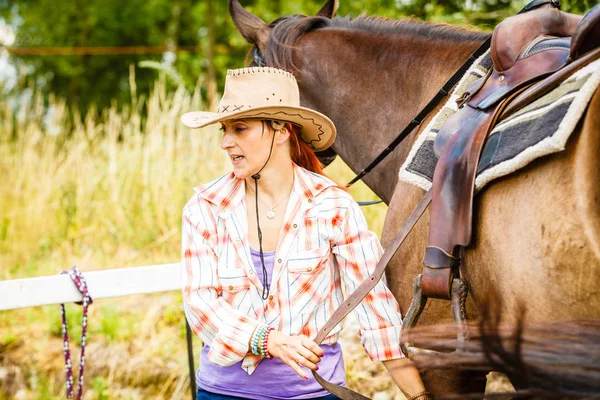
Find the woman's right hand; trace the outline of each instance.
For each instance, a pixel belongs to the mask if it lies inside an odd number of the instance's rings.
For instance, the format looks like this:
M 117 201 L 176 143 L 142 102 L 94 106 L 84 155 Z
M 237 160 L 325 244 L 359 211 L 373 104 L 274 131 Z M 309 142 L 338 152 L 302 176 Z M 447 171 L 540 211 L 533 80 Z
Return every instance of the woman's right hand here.
M 316 364 L 320 362 L 321 358 L 325 353 L 316 342 L 304 335 L 288 335 L 278 331 L 272 330 L 268 337 L 267 349 L 272 356 L 280 359 L 289 366 L 301 377 L 305 379 L 310 379 L 304 372 L 301 367 L 303 366 L 316 371 L 318 368 Z

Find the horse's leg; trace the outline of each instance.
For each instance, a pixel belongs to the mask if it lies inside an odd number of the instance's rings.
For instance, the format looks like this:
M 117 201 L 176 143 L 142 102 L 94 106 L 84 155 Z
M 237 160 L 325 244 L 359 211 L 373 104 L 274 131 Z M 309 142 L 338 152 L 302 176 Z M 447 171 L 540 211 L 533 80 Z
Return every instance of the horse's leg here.
M 403 316 L 408 309 L 412 298 L 412 282 L 414 277 L 422 271 L 422 260 L 427 242 L 428 223 L 429 219 L 427 210 L 388 266 L 387 273 L 388 284 L 398 300 Z M 431 370 L 421 373 L 427 389 L 436 395 L 467 393 L 484 393 L 486 381 L 486 372 L 461 371 L 457 370 Z M 387 245 L 392 240 L 424 192 L 416 187 L 400 182 L 396 188 L 387 213 L 382 238 L 383 245 Z M 451 305 L 450 301 L 434 300 L 429 301 L 418 323 L 423 325 L 452 321 Z
M 483 398 L 486 385 L 486 372 L 480 372 L 470 371 L 455 369 L 438 370 L 425 371 L 421 373 L 425 386 L 434 396 L 439 396 L 457 394 L 474 394 L 481 393 L 481 398 Z

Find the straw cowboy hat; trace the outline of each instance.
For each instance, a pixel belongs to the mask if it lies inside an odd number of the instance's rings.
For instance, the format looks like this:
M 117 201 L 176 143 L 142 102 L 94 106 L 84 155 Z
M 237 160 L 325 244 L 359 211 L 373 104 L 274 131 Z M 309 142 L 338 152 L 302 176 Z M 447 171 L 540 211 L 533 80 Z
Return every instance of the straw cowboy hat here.
M 237 119 L 264 119 L 290 122 L 301 127 L 301 138 L 309 144 L 314 151 L 322 151 L 329 147 L 333 144 L 336 134 L 335 126 L 329 118 L 319 112 L 300 106 L 298 85 L 293 75 L 286 71 L 279 69 L 267 67 L 253 67 L 233 70 L 229 70 L 226 77 L 224 92 L 216 113 L 208 112 L 189 112 L 180 117 L 184 125 L 190 128 L 199 128 L 226 120 Z

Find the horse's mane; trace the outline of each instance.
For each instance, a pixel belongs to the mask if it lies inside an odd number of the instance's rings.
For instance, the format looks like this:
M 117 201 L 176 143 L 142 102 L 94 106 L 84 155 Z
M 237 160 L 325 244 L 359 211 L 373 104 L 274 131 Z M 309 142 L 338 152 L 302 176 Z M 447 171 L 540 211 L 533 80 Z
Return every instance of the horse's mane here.
M 356 18 L 344 17 L 336 17 L 332 19 L 320 16 L 291 15 L 277 19 L 270 24 L 272 30 L 266 50 L 264 55 L 269 65 L 288 70 L 293 70 L 292 51 L 298 40 L 308 32 L 327 29 L 338 29 L 367 32 L 380 36 L 395 35 L 413 35 L 429 40 L 439 39 L 458 42 L 482 41 L 490 34 L 458 28 L 450 25 L 417 21 L 412 19 L 394 20 L 380 17 L 366 16 L 360 16 Z

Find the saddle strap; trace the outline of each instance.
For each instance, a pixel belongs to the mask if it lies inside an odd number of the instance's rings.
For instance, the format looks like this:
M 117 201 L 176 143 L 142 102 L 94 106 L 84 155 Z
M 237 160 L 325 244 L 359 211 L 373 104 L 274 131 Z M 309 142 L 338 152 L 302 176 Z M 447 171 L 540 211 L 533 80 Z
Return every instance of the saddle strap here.
M 442 153 L 435 170 L 432 191 L 433 206 L 430 213 L 430 227 L 428 243 L 424 260 L 424 268 L 422 276 L 422 291 L 424 296 L 450 300 L 452 280 L 461 260 L 457 255 L 461 247 L 469 244 L 471 236 L 472 209 L 477 166 L 486 139 L 505 107 L 520 93 L 529 86 L 523 86 L 517 88 L 494 108 L 485 111 L 468 106 L 462 110 L 461 129 L 450 138 Z
M 346 315 L 358 305 L 382 277 L 386 267 L 413 228 L 429 205 L 432 199 L 432 194 L 431 190 L 425 194 L 402 227 L 389 246 L 387 246 L 382 257 L 377 264 L 375 271 L 364 281 L 357 288 L 334 313 L 317 334 L 314 340 L 317 344 L 321 344 L 328 335 L 331 330 L 341 322 Z M 369 400 L 368 397 L 362 395 L 352 390 L 330 382 L 321 377 L 316 371 L 312 371 L 314 377 L 326 390 L 344 400 Z

